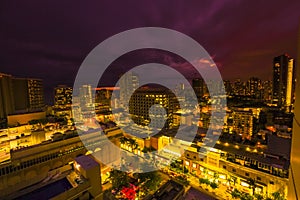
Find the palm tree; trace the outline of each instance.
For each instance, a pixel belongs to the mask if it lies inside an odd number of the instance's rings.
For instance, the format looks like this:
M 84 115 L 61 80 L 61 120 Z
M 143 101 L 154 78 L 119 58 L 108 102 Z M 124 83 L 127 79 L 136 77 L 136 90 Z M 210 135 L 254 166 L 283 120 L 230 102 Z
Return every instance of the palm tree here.
M 110 178 L 112 182 L 112 185 L 113 189 L 119 189 L 123 186 L 125 186 L 129 184 L 129 178 L 127 174 L 127 173 L 117 170 L 113 169 L 110 171 L 110 175 L 109 179 Z
M 128 142 L 129 145 L 132 149 L 133 152 L 136 148 L 137 150 L 138 144 L 134 139 L 129 139 Z
M 219 176 L 219 175 L 216 171 L 214 174 L 214 181 L 218 180 Z
M 233 182 L 233 181 L 232 177 L 229 177 L 228 175 L 227 180 L 227 184 L 228 182 L 230 189 L 231 187 L 231 182 Z
M 284 200 L 284 198 L 285 200 L 284 195 L 282 195 L 280 191 L 278 191 L 271 194 L 272 195 L 274 200 Z
M 119 141 L 120 141 L 120 143 L 124 145 L 126 142 L 126 138 L 125 137 L 121 137 Z
M 235 185 L 237 181 L 237 177 L 233 176 L 230 178 L 232 178 L 234 186 L 235 186 Z

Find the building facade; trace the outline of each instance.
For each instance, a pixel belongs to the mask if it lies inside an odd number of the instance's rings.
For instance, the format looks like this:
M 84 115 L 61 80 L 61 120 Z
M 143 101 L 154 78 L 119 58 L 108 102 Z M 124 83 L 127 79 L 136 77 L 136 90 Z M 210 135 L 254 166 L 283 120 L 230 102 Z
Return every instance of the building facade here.
M 247 111 L 243 110 L 233 110 L 233 131 L 234 131 L 238 134 L 239 134 L 243 137 L 251 137 L 251 136 L 253 132 L 253 114 L 251 110 Z
M 54 103 L 55 107 L 64 109 L 65 108 L 70 108 L 70 107 L 72 103 L 72 98 L 73 88 L 65 85 L 58 85 L 54 90 Z
M 129 112 L 134 122 L 139 125 L 148 126 L 151 122 L 151 126 L 154 128 L 162 129 L 163 127 L 170 128 L 174 127 L 174 116 L 175 112 L 179 109 L 179 104 L 177 100 L 175 95 L 169 90 L 165 88 L 152 88 L 147 87 L 136 90 L 132 96 L 129 102 Z M 164 109 L 158 109 L 154 111 L 155 116 L 151 116 L 150 110 L 153 105 L 160 105 Z M 166 118 L 164 125 L 163 122 L 162 118 Z
M 76 132 L 55 135 L 52 141 L 46 141 L 39 144 L 27 147 L 19 147 L 10 150 L 10 160 L 7 161 L 0 166 L 0 198 L 3 199 L 19 190 L 26 188 L 41 182 L 46 179 L 50 172 L 67 165 L 79 156 L 94 152 L 97 155 L 94 157 L 101 157 L 103 162 L 107 164 L 110 163 L 119 162 L 120 158 L 120 153 L 118 148 L 113 148 L 109 149 L 110 145 L 107 145 L 107 138 L 119 147 L 118 138 L 123 132 L 119 129 L 106 129 L 103 135 L 98 131 L 88 132 L 84 134 L 80 138 Z M 34 134 L 32 139 L 38 139 L 41 137 L 35 134 Z M 85 140 L 85 144 L 83 144 L 81 139 Z M 100 147 L 106 150 L 104 152 Z
M 138 76 L 131 72 L 127 72 L 121 77 L 119 82 L 120 90 L 120 102 L 121 106 L 126 108 L 129 102 L 131 95 L 135 90 L 139 88 L 139 80 Z
M 262 195 L 271 197 L 272 193 L 280 191 L 286 197 L 287 193 L 288 179 L 288 160 L 281 160 L 274 158 L 267 158 L 260 154 L 260 152 L 255 152 L 255 149 L 247 147 L 245 148 L 240 145 L 236 145 L 225 143 L 223 144 L 218 144 L 213 148 L 212 148 L 205 154 L 200 153 L 198 148 L 190 148 L 185 151 L 183 158 L 183 164 L 189 171 L 191 173 L 197 176 L 208 179 L 211 181 L 216 181 L 220 184 L 230 187 L 233 186 L 240 191 L 252 194 L 253 192 L 249 181 L 250 179 L 254 180 L 255 184 L 254 192 Z
M 4 74 L 0 74 L 0 114 L 0 118 L 6 118 L 8 115 L 20 113 L 35 112 L 42 111 L 44 108 L 44 96 L 43 83 L 41 79 L 27 78 L 16 78 L 10 75 Z
M 193 88 L 196 95 L 198 99 L 201 99 L 206 92 L 206 86 L 205 81 L 201 78 L 196 78 L 192 80 L 192 88 Z
M 247 85 L 247 95 L 248 95 L 256 99 L 262 99 L 262 92 L 263 94 L 262 87 L 262 83 L 260 79 L 255 77 L 252 77 L 248 80 Z
M 273 103 L 280 107 L 286 108 L 287 111 L 290 111 L 292 109 L 292 105 L 294 101 L 294 96 L 295 78 L 295 74 L 294 59 L 289 56 L 288 54 L 285 54 L 274 58 L 273 63 Z
M 13 78 L 13 89 L 14 93 L 15 111 L 16 112 L 20 113 L 25 112 L 33 112 L 40 111 L 44 109 L 44 96 L 43 83 L 41 79 L 25 78 Z
M 6 118 L 6 116 L 13 113 L 15 109 L 14 101 L 13 90 L 12 76 L 10 75 L 4 74 L 0 74 L 0 118 Z

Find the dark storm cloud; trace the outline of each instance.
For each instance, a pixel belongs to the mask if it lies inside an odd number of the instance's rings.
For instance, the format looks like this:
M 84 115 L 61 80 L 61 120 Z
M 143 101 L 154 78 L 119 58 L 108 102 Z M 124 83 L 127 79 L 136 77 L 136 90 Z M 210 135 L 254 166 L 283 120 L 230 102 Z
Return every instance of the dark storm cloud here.
M 225 0 L 219 1 L 122 1 L 79 1 L 75 0 L 55 1 L 46 0 L 42 1 L 31 0 L 27 1 L 0 1 L 0 71 L 18 76 L 37 77 L 44 79 L 45 85 L 49 89 L 60 83 L 72 84 L 79 66 L 87 54 L 99 43 L 112 35 L 128 29 L 146 26 L 156 26 L 174 29 L 189 35 L 200 43 L 214 59 L 224 78 L 240 78 L 244 79 L 250 76 L 256 76 L 264 78 L 270 78 L 272 61 L 273 57 L 287 52 L 295 58 L 296 50 L 296 36 L 300 13 L 299 14 L 300 1 L 295 0 L 286 2 L 282 0 L 278 1 Z M 147 59 L 138 58 L 138 61 L 129 61 L 125 59 L 124 62 L 139 65 L 141 61 L 165 59 L 164 56 L 158 58 L 148 52 Z M 118 61 L 111 73 L 115 74 L 123 71 L 126 65 Z M 189 70 L 185 62 L 181 62 L 183 70 Z M 177 66 L 173 58 L 170 62 Z

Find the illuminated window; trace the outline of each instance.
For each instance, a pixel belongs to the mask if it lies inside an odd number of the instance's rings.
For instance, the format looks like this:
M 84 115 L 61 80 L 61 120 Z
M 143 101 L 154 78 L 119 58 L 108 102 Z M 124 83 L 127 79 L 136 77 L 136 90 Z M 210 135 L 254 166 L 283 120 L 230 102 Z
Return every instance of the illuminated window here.
M 245 187 L 249 187 L 249 184 L 243 181 L 241 181 L 241 185 Z
M 209 176 L 210 175 L 214 175 L 214 173 L 212 171 L 208 171 Z
M 226 180 L 226 175 L 221 174 L 220 173 L 219 178 Z

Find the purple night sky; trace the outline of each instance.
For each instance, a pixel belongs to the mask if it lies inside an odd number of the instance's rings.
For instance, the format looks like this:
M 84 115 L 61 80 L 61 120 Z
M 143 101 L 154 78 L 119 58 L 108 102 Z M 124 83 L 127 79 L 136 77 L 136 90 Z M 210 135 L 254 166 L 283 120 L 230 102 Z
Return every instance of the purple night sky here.
M 147 26 L 158 26 L 177 30 L 190 36 L 200 43 L 215 60 L 224 79 L 232 79 L 237 78 L 246 79 L 253 75 L 263 79 L 270 79 L 272 75 L 272 58 L 286 52 L 296 58 L 296 39 L 300 16 L 300 0 L 282 1 L 223 0 L 215 1 L 210 0 L 184 1 L 145 1 L 88 1 L 68 0 L 55 2 L 48 0 L 41 1 L 31 0 L 28 1 L 0 1 L 0 72 L 22 77 L 35 77 L 43 79 L 46 90 L 49 95 L 56 84 L 67 84 L 72 86 L 76 73 L 85 56 L 97 45 L 110 36 L 129 29 Z M 126 65 L 120 61 L 115 63 L 112 73 L 119 74 Z M 140 55 L 150 55 L 148 59 L 142 58 L 143 62 L 156 60 L 158 56 L 152 56 L 156 53 L 151 51 Z M 134 59 L 136 56 L 129 56 L 126 60 Z M 130 61 L 132 65 L 141 63 L 134 61 Z M 104 85 L 109 83 L 104 81 Z

